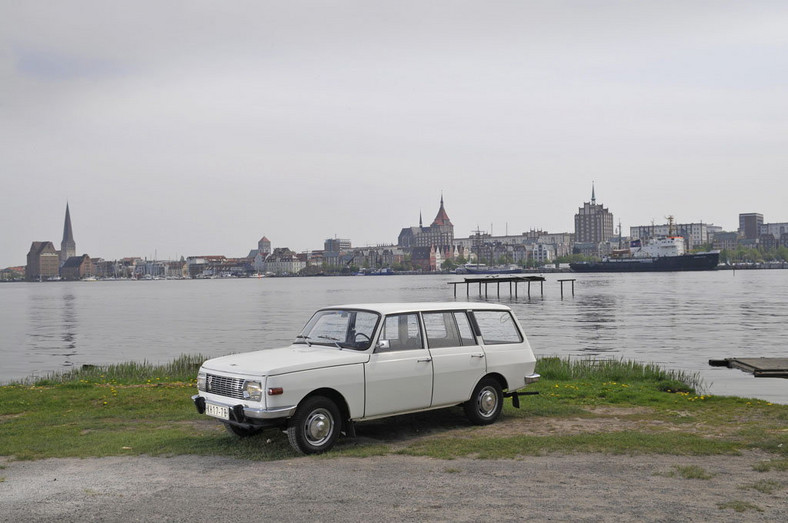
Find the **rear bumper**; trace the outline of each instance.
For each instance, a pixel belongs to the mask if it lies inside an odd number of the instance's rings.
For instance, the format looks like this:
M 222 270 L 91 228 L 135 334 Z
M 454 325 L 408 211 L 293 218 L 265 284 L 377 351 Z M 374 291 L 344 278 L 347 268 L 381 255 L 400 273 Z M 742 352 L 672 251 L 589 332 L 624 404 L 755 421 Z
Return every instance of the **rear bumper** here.
M 541 376 L 539 374 L 533 373 L 533 374 L 526 376 L 525 375 L 524 382 L 526 385 L 538 382 L 539 381 Z

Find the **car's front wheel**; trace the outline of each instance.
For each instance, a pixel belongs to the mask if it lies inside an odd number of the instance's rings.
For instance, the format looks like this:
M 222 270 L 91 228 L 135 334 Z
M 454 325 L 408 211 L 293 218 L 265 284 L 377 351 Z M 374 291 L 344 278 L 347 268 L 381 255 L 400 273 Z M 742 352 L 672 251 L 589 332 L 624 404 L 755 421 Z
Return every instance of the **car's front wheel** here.
M 323 396 L 313 396 L 305 400 L 298 408 L 295 414 L 289 421 L 287 431 L 289 440 L 294 449 L 304 454 L 315 454 L 327 451 L 334 445 L 339 435 L 341 422 L 339 409 L 333 401 Z
M 495 422 L 500 415 L 502 409 L 503 399 L 503 395 L 501 386 L 499 382 L 492 378 L 483 378 L 477 385 L 474 390 L 470 400 L 464 404 L 464 410 L 466 415 L 472 423 L 479 425 L 486 425 Z

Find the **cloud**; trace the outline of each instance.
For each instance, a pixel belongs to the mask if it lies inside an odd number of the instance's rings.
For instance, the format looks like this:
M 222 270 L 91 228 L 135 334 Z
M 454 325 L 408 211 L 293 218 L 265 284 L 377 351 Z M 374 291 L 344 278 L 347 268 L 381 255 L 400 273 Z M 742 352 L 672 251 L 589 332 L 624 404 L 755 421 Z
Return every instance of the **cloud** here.
M 13 52 L 16 63 L 16 70 L 22 75 L 37 79 L 52 81 L 63 81 L 78 78 L 93 78 L 123 74 L 123 68 L 111 62 L 78 56 L 70 56 L 56 52 L 30 49 L 22 47 L 13 47 Z

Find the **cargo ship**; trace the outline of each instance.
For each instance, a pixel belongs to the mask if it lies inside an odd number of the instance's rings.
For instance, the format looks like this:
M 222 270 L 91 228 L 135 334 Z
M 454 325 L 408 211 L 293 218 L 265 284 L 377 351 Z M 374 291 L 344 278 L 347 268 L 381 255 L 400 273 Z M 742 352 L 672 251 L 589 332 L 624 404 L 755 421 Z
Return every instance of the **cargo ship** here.
M 570 263 L 570 268 L 576 272 L 640 272 L 663 271 L 700 271 L 716 269 L 719 263 L 719 251 L 714 251 L 686 254 L 684 247 L 684 238 L 680 236 L 668 236 L 650 240 L 644 243 L 639 239 L 631 241 L 628 249 L 621 249 L 615 250 L 608 256 L 597 262 L 582 262 Z

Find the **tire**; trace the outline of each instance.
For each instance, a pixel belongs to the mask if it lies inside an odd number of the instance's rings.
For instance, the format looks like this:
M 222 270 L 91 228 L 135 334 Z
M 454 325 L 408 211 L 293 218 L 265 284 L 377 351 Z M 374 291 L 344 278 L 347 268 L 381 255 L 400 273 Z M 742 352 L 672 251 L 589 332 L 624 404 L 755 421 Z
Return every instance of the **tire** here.
M 303 401 L 296 411 L 295 415 L 290 420 L 287 427 L 288 439 L 295 450 L 303 454 L 318 454 L 326 451 L 333 447 L 339 435 L 341 427 L 340 412 L 334 401 L 322 396 L 313 396 Z
M 483 378 L 477 385 L 474 390 L 470 400 L 463 404 L 465 414 L 472 423 L 478 425 L 486 425 L 494 423 L 501 414 L 503 402 L 503 395 L 501 386 L 498 381 L 492 378 Z
M 246 428 L 233 425 L 229 423 L 225 423 L 225 429 L 230 433 L 240 438 L 244 438 L 256 435 L 263 430 L 260 428 Z

